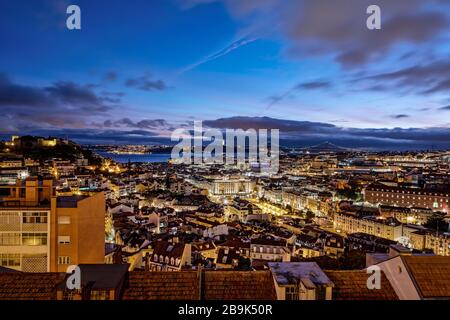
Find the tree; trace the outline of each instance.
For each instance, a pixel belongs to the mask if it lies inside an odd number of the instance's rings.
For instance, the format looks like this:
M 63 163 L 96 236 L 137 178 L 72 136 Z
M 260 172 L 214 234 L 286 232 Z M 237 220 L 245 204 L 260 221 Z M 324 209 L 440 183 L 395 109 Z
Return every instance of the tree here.
M 346 199 L 357 200 L 358 198 L 358 193 L 355 189 L 351 188 L 344 188 L 346 189 L 341 189 L 337 190 L 337 195 L 341 198 Z
M 235 268 L 235 270 L 239 270 L 243 271 L 248 270 L 252 270 L 251 264 L 251 260 L 247 258 L 245 258 L 241 256 L 242 257 L 239 257 L 238 265 Z
M 305 215 L 305 218 L 308 220 L 312 220 L 315 216 L 315 215 L 312 211 L 308 210 Z
M 430 229 L 435 230 L 442 232 L 447 232 L 449 229 L 449 223 L 448 223 L 440 216 L 434 216 L 429 219 L 428 220 L 426 224 L 424 224 L 425 227 Z

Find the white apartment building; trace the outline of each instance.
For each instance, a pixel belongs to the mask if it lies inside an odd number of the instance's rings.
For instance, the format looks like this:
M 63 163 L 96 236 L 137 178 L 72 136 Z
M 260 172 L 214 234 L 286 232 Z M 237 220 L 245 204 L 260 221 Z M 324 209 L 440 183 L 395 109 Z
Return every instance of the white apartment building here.
M 50 217 L 51 211 L 49 205 L 48 208 L 44 208 L 40 209 L 36 208 L 0 208 L 0 266 L 22 271 L 27 272 L 50 272 L 50 241 L 49 237 L 50 233 Z

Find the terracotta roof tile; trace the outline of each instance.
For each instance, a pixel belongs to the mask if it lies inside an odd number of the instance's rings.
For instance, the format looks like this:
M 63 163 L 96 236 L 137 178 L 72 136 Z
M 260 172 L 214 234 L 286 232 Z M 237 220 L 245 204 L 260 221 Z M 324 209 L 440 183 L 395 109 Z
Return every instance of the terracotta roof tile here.
M 193 271 L 182 271 L 178 272 L 129 272 L 129 286 L 126 290 L 123 297 L 124 300 L 198 300 L 199 294 L 199 282 L 197 278 L 197 272 Z
M 439 298 L 450 297 L 450 257 L 440 256 L 416 256 L 401 256 L 405 264 L 413 278 L 423 298 Z
M 56 299 L 56 286 L 64 280 L 65 274 L 63 273 L 0 273 L 0 300 L 49 300 Z
M 332 300 L 398 300 L 398 298 L 390 283 L 382 271 L 381 288 L 379 289 L 367 289 L 367 280 L 369 276 L 365 270 L 351 270 L 349 271 L 325 271 L 326 274 L 334 284 Z
M 275 290 L 274 281 L 270 271 L 206 271 L 204 279 L 205 283 L 204 298 L 208 300 L 275 300 L 277 299 Z
M 225 299 L 234 300 L 276 300 L 276 295 L 273 279 L 269 271 L 260 272 L 246 271 L 203 271 L 203 278 L 202 293 L 200 296 L 200 282 L 197 271 L 181 271 L 179 272 L 130 272 L 129 277 L 129 286 L 126 290 L 123 297 L 124 300 L 199 300 L 201 296 L 204 300 L 221 300 Z

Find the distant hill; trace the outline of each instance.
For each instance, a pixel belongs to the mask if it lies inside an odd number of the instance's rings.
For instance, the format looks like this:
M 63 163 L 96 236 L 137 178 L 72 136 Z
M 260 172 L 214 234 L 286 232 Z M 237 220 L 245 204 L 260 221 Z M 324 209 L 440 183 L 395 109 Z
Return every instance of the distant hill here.
M 58 138 L 46 138 L 35 136 L 22 136 L 16 138 L 13 145 L 8 145 L 9 152 L 24 156 L 26 158 L 30 158 L 41 161 L 47 160 L 53 158 L 58 158 L 73 161 L 79 158 L 84 158 L 89 160 L 89 163 L 96 163 L 98 160 L 91 151 L 83 148 L 78 144 L 72 141 Z

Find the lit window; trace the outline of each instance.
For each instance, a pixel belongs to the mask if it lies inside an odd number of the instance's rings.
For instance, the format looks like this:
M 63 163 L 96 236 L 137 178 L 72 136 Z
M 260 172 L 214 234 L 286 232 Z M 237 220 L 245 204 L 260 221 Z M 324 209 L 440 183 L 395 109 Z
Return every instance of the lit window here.
M 23 233 L 22 236 L 22 243 L 23 245 L 32 246 L 38 246 L 47 245 L 47 233 Z
M 71 222 L 71 217 L 69 216 L 59 216 L 58 219 L 58 224 L 70 224 Z
M 58 243 L 61 244 L 70 244 L 70 236 L 58 236 Z
M 58 259 L 58 264 L 63 265 L 71 264 L 70 263 L 70 257 L 68 256 L 59 256 Z

